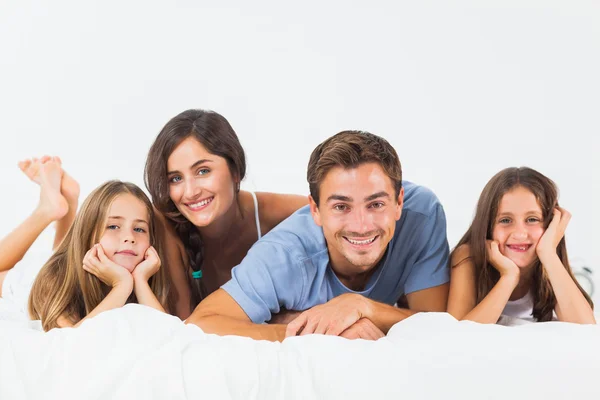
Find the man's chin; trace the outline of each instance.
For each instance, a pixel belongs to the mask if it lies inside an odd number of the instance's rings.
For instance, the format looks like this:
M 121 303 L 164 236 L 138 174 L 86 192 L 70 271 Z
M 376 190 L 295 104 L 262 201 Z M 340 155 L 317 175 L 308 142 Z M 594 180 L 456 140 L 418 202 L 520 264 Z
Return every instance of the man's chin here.
M 345 257 L 355 268 L 361 272 L 365 272 L 372 269 L 376 264 L 376 260 L 379 258 L 375 256 L 363 256 L 359 257 Z

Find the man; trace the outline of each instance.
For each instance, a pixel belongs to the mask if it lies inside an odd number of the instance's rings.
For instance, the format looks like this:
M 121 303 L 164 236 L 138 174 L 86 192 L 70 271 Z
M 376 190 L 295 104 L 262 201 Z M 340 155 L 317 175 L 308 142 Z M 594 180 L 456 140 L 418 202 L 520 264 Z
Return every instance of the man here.
M 383 336 L 397 322 L 419 311 L 445 311 L 448 297 L 448 248 L 444 210 L 436 197 L 430 190 L 408 182 L 402 183 L 401 165 L 395 150 L 386 140 L 367 132 L 343 131 L 326 140 L 312 152 L 307 175 L 310 188 L 309 205 L 294 213 L 255 244 L 241 263 L 232 270 L 232 279 L 200 303 L 186 322 L 197 324 L 207 333 L 243 335 L 257 339 L 282 340 L 287 336 L 315 333 L 337 335 L 349 338 L 376 339 Z M 283 310 L 302 312 L 288 324 L 262 324 Z M 403 295 L 406 299 L 408 309 L 393 307 Z

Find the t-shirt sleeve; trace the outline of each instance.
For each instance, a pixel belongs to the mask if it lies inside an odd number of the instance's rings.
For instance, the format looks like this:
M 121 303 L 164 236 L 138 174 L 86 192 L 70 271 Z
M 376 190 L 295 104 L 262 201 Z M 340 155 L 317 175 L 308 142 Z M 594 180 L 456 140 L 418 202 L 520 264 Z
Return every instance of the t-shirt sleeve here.
M 263 240 L 254 245 L 240 264 L 232 269 L 232 278 L 221 287 L 235 300 L 254 323 L 262 323 L 271 319 L 272 314 L 278 313 L 282 307 L 292 310 L 300 300 L 304 287 L 305 276 L 300 264 L 296 262 L 287 250 L 280 244 Z
M 405 283 L 404 292 L 406 294 L 441 285 L 449 282 L 449 247 L 447 239 L 445 214 L 442 206 L 438 204 L 433 214 L 427 219 L 419 237 L 416 250 L 418 255 L 415 262 L 412 266 L 411 271 Z

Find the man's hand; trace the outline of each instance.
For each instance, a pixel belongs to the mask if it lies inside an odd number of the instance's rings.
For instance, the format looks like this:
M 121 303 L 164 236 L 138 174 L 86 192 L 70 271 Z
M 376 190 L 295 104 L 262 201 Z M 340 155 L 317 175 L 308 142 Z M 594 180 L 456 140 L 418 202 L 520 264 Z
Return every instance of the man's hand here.
M 338 336 L 353 325 L 362 318 L 367 317 L 369 300 L 362 296 L 357 294 L 347 293 L 334 298 L 328 302 L 314 307 L 302 313 L 296 318 L 288 324 L 286 331 L 286 337 L 299 335 L 316 334 L 322 334 Z
M 367 318 L 362 318 L 354 324 L 343 332 L 340 336 L 349 339 L 358 339 L 373 340 L 377 340 L 385 336 L 385 334 Z

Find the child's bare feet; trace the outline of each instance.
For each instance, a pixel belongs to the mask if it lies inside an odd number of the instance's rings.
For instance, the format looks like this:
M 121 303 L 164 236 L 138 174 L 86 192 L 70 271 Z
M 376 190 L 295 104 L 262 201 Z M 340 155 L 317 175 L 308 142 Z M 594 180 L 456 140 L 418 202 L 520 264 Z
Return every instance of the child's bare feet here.
M 69 210 L 69 205 L 66 199 L 61 193 L 61 179 L 62 171 L 60 165 L 51 159 L 46 162 L 39 165 L 38 172 L 38 178 L 40 182 L 40 201 L 38 207 L 50 220 L 59 220 L 65 216 Z
M 52 158 L 49 156 L 45 155 L 40 159 L 34 158 L 21 161 L 17 164 L 24 174 L 35 183 L 40 184 L 40 178 L 39 174 L 40 166 Z
M 34 182 L 41 185 L 40 171 L 40 167 L 49 161 L 56 162 L 61 169 L 62 177 L 60 187 L 60 191 L 67 201 L 71 208 L 73 206 L 75 211 L 77 208 L 78 200 L 80 192 L 80 188 L 78 182 L 73 179 L 67 172 L 62 169 L 62 160 L 57 156 L 52 157 L 47 155 L 45 155 L 39 159 L 36 158 L 24 160 L 18 163 L 19 168 Z

